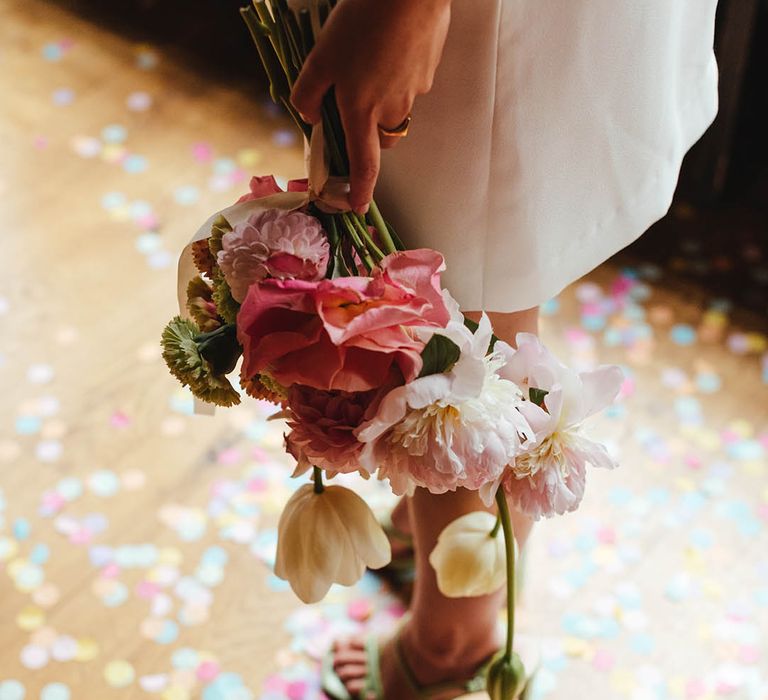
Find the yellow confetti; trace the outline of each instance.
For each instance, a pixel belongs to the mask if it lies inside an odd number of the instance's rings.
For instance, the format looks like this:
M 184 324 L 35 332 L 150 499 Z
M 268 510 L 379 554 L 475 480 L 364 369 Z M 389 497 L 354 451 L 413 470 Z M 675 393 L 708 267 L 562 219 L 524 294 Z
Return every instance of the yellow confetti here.
M 180 565 L 183 559 L 182 553 L 178 548 L 172 547 L 162 547 L 158 553 L 158 563 L 172 566 L 176 566 Z
M 190 700 L 191 696 L 190 691 L 184 688 L 177 686 L 171 686 L 163 691 L 160 696 L 162 700 Z
M 81 662 L 86 662 L 92 660 L 98 655 L 99 651 L 98 643 L 94 639 L 85 637 L 77 640 L 77 649 L 74 659 Z
M 246 148 L 248 149 L 243 149 L 238 152 L 237 157 L 238 163 L 244 168 L 252 168 L 260 163 L 263 158 L 262 152 L 254 148 Z
M 0 561 L 7 561 L 16 555 L 18 550 L 18 545 L 16 541 L 8 537 L 0 537 Z
M 122 660 L 112 660 L 104 667 L 104 678 L 111 687 L 120 688 L 126 687 L 134 681 L 135 673 L 133 666 L 128 661 Z
M 615 669 L 611 675 L 611 684 L 615 689 L 624 694 L 630 694 L 636 685 L 632 674 L 627 669 Z
M 764 352 L 768 347 L 768 339 L 762 334 L 753 332 L 746 334 L 747 346 L 750 351 L 756 353 Z
M 683 697 L 686 692 L 687 683 L 687 679 L 678 675 L 674 675 L 668 681 L 668 690 L 673 697 Z
M 563 647 L 566 654 L 573 657 L 585 657 L 589 654 L 590 648 L 589 644 L 584 640 L 572 637 L 567 637 L 564 641 Z
M 39 628 L 45 623 L 45 613 L 41 608 L 31 605 L 26 605 L 17 615 L 16 620 L 19 627 L 26 631 L 31 631 Z

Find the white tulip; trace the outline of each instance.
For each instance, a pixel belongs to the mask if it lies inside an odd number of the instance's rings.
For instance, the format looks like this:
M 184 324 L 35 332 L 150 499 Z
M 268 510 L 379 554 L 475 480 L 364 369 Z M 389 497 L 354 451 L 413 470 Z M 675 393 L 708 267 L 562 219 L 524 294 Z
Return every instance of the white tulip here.
M 493 537 L 491 533 L 496 525 L 496 516 L 484 511 L 477 511 L 462 516 L 450 523 L 440 534 L 436 545 L 429 557 L 429 562 L 436 571 L 438 588 L 444 596 L 453 598 L 481 596 L 496 592 L 506 583 L 507 574 L 504 535 L 500 528 Z
M 307 604 L 323 599 L 333 582 L 349 586 L 358 581 L 367 567 L 374 569 L 384 566 L 391 561 L 391 551 L 388 539 L 365 501 L 352 491 L 340 486 L 326 486 L 321 493 L 316 493 L 312 484 L 307 484 L 298 489 L 287 503 L 279 521 L 275 574 L 288 582 L 296 595 Z

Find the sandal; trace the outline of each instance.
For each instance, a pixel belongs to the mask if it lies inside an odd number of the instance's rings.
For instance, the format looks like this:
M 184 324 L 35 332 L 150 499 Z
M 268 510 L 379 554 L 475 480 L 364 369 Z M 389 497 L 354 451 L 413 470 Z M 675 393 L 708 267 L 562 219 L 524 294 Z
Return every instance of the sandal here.
M 427 685 L 419 683 L 405 657 L 398 629 L 394 637 L 396 656 L 400 670 L 415 696 L 426 700 L 440 694 L 453 691 L 462 695 L 483 691 L 486 686 L 487 675 L 493 656 L 480 666 L 473 677 L 464 681 L 450 681 Z M 383 686 L 380 673 L 379 640 L 373 636 L 366 638 L 365 647 L 367 674 L 364 687 L 359 696 L 360 700 L 367 700 L 372 697 L 378 700 L 384 700 Z M 332 700 L 354 700 L 337 674 L 334 668 L 334 656 L 332 648 L 324 655 L 321 670 L 322 691 Z

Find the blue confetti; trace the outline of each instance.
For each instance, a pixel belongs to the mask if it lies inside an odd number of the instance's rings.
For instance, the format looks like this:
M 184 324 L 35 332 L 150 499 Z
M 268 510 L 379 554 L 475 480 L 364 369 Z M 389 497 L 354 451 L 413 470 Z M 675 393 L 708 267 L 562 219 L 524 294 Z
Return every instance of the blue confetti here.
M 683 346 L 691 345 L 696 341 L 697 335 L 695 329 L 689 325 L 685 324 L 676 324 L 670 331 L 670 339 L 676 344 Z
M 148 160 L 143 156 L 135 154 L 131 154 L 124 159 L 122 165 L 125 171 L 132 174 L 143 173 L 148 167 Z

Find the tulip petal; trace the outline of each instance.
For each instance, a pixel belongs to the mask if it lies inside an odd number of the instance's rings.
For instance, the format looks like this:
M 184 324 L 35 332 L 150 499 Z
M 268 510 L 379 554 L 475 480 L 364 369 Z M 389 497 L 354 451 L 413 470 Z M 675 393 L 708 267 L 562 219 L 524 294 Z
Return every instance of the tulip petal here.
M 343 487 L 337 486 L 326 487 L 325 494 L 331 496 L 335 510 L 345 527 L 353 548 L 360 560 L 367 566 L 374 569 L 383 567 L 391 561 L 391 548 L 388 540 L 383 530 L 366 502 L 355 493 Z

